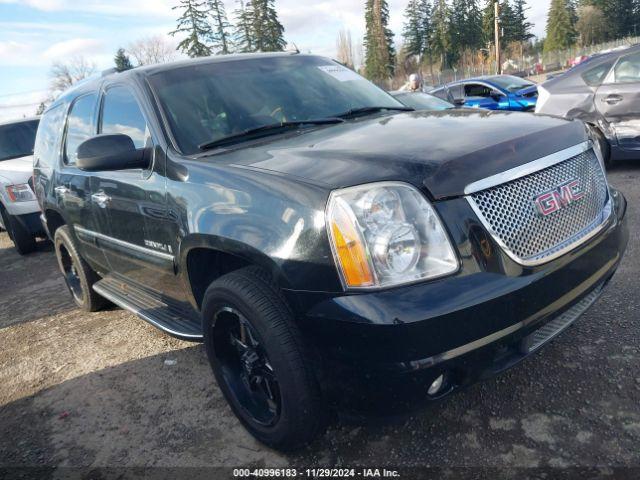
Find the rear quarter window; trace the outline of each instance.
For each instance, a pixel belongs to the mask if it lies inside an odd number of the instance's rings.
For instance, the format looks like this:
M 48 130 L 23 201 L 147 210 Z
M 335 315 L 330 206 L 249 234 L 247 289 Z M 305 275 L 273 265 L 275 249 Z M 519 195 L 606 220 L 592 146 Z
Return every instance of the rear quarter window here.
M 39 168 L 52 168 L 55 164 L 58 158 L 63 129 L 64 117 L 64 109 L 62 103 L 47 111 L 41 118 L 36 138 L 34 152 L 34 167 Z
M 94 117 L 97 100 L 97 93 L 89 93 L 76 99 L 67 118 L 67 126 L 65 144 L 65 155 L 64 160 L 67 165 L 75 165 L 77 158 L 77 150 L 80 144 L 91 137 L 95 134 L 95 121 Z
M 586 84 L 593 87 L 600 86 L 603 82 L 608 73 L 612 69 L 614 62 L 613 60 L 604 63 L 593 68 L 588 70 L 581 75 Z

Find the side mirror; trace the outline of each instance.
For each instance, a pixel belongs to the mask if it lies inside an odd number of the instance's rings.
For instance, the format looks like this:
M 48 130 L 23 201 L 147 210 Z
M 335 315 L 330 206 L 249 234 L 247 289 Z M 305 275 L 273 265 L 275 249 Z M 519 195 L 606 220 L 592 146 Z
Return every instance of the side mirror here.
M 134 169 L 144 169 L 149 167 L 149 160 L 146 149 L 136 149 L 132 139 L 128 136 L 123 134 L 106 134 L 93 137 L 80 144 L 77 150 L 77 167 L 86 171 L 112 171 Z

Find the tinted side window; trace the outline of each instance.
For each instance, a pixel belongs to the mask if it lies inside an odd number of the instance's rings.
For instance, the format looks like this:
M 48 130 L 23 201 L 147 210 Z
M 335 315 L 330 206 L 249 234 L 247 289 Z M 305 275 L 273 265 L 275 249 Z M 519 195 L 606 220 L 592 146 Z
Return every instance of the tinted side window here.
M 64 160 L 67 165 L 75 165 L 77 158 L 77 149 L 80 144 L 94 135 L 94 116 L 95 106 L 97 99 L 97 94 L 93 93 L 78 98 L 73 105 L 68 116 L 65 147 L 65 155 Z
M 590 86 L 597 86 L 601 85 L 605 78 L 607 74 L 610 70 L 613 65 L 613 61 L 610 61 L 595 67 L 583 73 L 582 76 L 583 80 Z
M 101 127 L 100 132 L 104 134 L 125 134 L 132 138 L 136 148 L 144 148 L 150 139 L 149 131 L 145 119 L 139 106 L 133 94 L 125 87 L 118 86 L 108 89 L 104 97 Z
M 49 110 L 42 116 L 36 137 L 34 153 L 34 166 L 42 168 L 51 168 L 56 162 L 59 152 L 60 141 L 62 134 L 64 118 L 64 109 L 62 104 L 60 104 Z
M 615 79 L 614 78 L 615 83 L 631 83 L 640 82 L 640 52 L 635 54 L 621 58 L 616 66 L 614 71 Z
M 464 86 L 462 85 L 454 85 L 449 88 L 449 98 L 452 100 L 459 100 L 464 99 Z
M 432 95 L 436 97 L 441 99 L 446 100 L 449 98 L 447 90 L 443 88 L 437 90 L 435 90 L 429 93 Z
M 465 87 L 465 97 L 489 97 L 493 94 L 493 90 L 481 84 L 466 84 Z
M 27 156 L 33 153 L 36 132 L 38 125 L 38 120 L 27 122 L 21 122 L 0 126 L 0 161 L 15 158 Z

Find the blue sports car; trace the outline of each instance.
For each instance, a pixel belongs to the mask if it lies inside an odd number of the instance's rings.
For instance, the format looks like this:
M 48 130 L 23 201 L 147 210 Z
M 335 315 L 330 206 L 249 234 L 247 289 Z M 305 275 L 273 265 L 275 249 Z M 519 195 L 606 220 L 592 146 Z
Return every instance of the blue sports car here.
M 537 84 L 518 77 L 507 75 L 497 75 L 468 79 L 451 83 L 432 90 L 430 94 L 460 106 L 493 110 L 526 111 L 534 111 L 538 97 Z

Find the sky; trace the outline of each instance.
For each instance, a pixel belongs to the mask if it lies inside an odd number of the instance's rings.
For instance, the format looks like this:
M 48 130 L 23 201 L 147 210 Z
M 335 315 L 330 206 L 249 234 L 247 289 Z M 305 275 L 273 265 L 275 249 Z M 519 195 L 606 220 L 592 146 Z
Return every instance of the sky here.
M 0 121 L 33 115 L 39 103 L 46 97 L 52 63 L 80 55 L 96 65 L 98 71 L 112 67 L 115 51 L 142 37 L 162 35 L 177 43 L 176 39 L 166 34 L 174 29 L 178 12 L 171 9 L 179 0 L 0 0 Z M 364 30 L 364 0 L 276 0 L 275 4 L 281 21 L 285 27 L 285 38 L 303 51 L 334 57 L 337 33 L 343 28 L 351 32 L 354 43 L 361 42 Z M 547 12 L 550 0 L 529 0 L 529 14 L 536 35 L 543 36 Z M 408 0 L 389 0 L 390 14 L 390 26 L 396 34 L 396 41 L 401 41 L 403 16 Z M 236 0 L 224 0 L 230 17 L 235 7 Z

